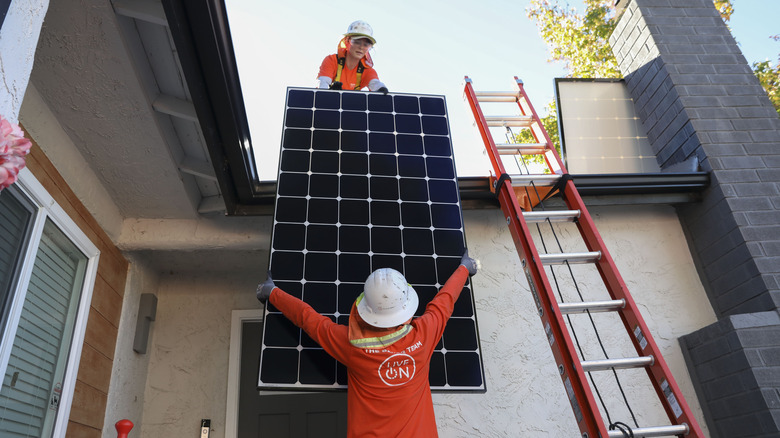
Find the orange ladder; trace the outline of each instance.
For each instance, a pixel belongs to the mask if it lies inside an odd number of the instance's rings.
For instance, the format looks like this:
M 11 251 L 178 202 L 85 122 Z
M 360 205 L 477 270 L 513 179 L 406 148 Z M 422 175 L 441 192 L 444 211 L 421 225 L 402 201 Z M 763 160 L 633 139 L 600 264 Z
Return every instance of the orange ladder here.
M 680 436 L 705 438 L 638 310 L 574 184 L 525 92 L 522 81 L 515 77 L 517 92 L 475 92 L 471 80 L 466 76 L 464 95 L 472 110 L 496 176 L 492 183 L 513 238 L 570 403 L 583 438 L 603 438 Z M 616 369 L 641 368 L 645 369 L 671 424 L 646 427 L 631 427 L 619 422 L 606 425 L 585 374 L 610 370 L 617 376 Z M 594 312 L 617 312 L 634 346 L 637 356 L 617 359 L 580 360 L 569 330 L 563 315 Z M 558 302 L 544 266 L 576 263 L 594 263 L 611 300 Z M 539 254 L 531 234 L 528 223 L 574 221 L 587 248 L 586 252 Z M 500 155 L 543 155 L 547 172 L 508 175 Z M 490 127 L 504 127 L 511 133 L 510 127 L 530 128 L 534 143 L 496 143 Z M 518 105 L 520 116 L 484 116 L 479 102 L 504 102 Z M 567 210 L 534 210 L 530 207 L 544 199 L 544 192 L 559 191 Z M 518 190 L 536 189 L 545 186 L 543 193 L 536 192 L 536 198 L 523 200 L 524 210 L 518 200 Z

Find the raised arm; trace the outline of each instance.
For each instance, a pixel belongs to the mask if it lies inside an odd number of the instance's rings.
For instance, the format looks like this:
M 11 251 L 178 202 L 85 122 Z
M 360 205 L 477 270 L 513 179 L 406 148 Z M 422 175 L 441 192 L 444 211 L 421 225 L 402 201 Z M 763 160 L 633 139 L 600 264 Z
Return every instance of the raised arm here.
M 336 359 L 346 364 L 349 346 L 347 332 L 347 327 L 335 323 L 331 319 L 316 312 L 311 306 L 299 299 L 290 295 L 275 285 L 269 271 L 268 279 L 257 287 L 257 299 L 263 303 L 270 302 L 284 314 L 292 323 L 301 328 L 327 352 Z

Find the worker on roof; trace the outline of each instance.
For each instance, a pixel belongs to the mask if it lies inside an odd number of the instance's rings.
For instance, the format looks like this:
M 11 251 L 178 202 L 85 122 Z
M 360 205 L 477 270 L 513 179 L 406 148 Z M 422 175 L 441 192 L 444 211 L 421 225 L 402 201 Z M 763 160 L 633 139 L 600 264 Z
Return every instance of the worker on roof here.
M 377 72 L 373 69 L 373 62 L 369 52 L 376 42 L 373 36 L 373 31 L 370 25 L 364 21 L 357 20 L 349 25 L 347 32 L 339 42 L 337 53 L 325 57 L 320 67 L 318 76 L 319 88 L 326 88 L 340 90 L 360 90 L 366 87 L 371 91 L 387 93 L 388 89 L 378 78 Z
M 257 297 L 263 303 L 269 301 L 297 326 L 301 328 L 327 352 L 347 367 L 348 377 L 348 437 L 438 437 L 429 382 L 429 363 L 435 347 L 439 341 L 467 278 L 477 272 L 477 263 L 466 250 L 458 267 L 427 306 L 423 316 L 413 319 L 419 303 L 417 293 L 400 272 L 389 268 L 378 269 L 369 275 L 364 285 L 364 291 L 354 302 L 350 313 L 348 326 L 338 324 L 315 311 L 312 307 L 275 286 L 270 274 L 267 280 L 258 286 Z

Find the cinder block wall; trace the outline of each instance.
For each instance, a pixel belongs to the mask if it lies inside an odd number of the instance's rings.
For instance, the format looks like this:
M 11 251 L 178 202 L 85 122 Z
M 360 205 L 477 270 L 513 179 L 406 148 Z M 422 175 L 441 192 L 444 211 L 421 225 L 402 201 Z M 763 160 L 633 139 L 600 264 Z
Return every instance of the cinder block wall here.
M 780 336 L 756 336 L 755 333 L 779 333 L 780 283 L 780 120 L 711 0 L 621 0 L 618 7 L 625 7 L 610 41 L 661 168 L 667 170 L 681 162 L 695 160 L 711 177 L 711 185 L 700 203 L 679 208 L 692 252 L 711 303 L 721 321 L 681 339 L 693 376 L 699 380 L 699 390 L 713 436 L 778 436 L 780 432 Z M 762 321 L 749 327 L 735 321 Z

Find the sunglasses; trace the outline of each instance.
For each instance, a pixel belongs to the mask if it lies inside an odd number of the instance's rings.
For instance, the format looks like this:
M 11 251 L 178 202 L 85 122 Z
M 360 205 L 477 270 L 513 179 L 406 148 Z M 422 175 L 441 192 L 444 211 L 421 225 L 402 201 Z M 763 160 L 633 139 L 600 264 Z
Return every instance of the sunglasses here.
M 351 42 L 351 43 L 356 45 L 369 47 L 373 46 L 373 43 L 369 40 L 365 38 L 361 38 L 357 39 L 352 37 Z

